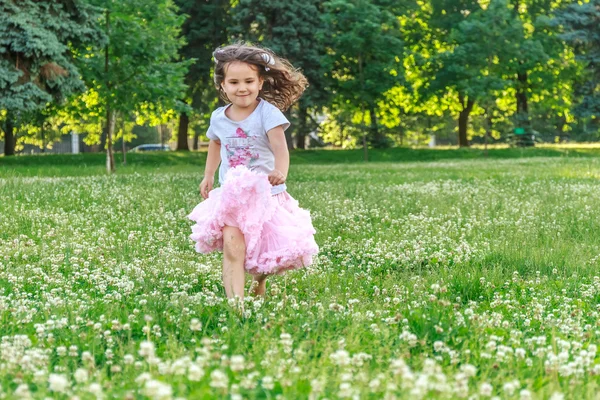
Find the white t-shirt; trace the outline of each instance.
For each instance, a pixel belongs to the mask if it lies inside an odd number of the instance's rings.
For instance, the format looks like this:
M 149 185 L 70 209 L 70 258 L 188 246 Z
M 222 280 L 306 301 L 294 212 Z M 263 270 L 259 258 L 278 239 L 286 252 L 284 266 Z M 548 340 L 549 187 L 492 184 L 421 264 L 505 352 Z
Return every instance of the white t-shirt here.
M 245 119 L 240 121 L 234 121 L 225 116 L 225 111 L 230 105 L 220 107 L 213 112 L 210 119 L 210 125 L 207 132 L 207 138 L 221 141 L 221 162 L 219 172 L 219 183 L 224 184 L 226 172 L 231 168 L 242 164 L 252 170 L 268 174 L 275 168 L 275 158 L 266 133 L 277 126 L 282 126 L 285 131 L 290 125 L 289 121 L 279 109 L 264 99 L 259 98 L 259 103 L 255 110 Z M 286 190 L 286 184 L 271 187 L 272 196 Z

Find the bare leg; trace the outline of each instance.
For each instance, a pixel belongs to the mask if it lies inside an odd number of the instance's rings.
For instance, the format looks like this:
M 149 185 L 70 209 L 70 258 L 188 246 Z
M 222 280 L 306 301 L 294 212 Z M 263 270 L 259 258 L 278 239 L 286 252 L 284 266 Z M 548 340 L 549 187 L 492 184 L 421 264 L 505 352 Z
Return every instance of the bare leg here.
M 269 275 L 262 274 L 264 275 L 258 275 L 254 276 L 252 284 L 252 295 L 256 297 L 261 296 L 259 297 L 264 297 L 266 292 L 266 280 L 268 276 Z
M 236 227 L 226 226 L 223 229 L 223 282 L 227 297 L 232 298 L 237 297 L 240 302 L 240 306 L 243 310 L 245 275 L 244 265 L 246 248 L 243 233 Z

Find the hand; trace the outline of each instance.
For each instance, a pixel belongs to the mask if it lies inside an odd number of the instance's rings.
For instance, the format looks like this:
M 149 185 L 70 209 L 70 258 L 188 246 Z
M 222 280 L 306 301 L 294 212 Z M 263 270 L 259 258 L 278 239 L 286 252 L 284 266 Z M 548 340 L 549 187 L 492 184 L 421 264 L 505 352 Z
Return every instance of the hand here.
M 286 179 L 286 175 L 285 177 L 282 172 L 276 169 L 272 171 L 268 174 L 268 179 L 272 186 L 280 185 L 281 184 L 285 183 Z
M 200 193 L 204 199 L 208 198 L 209 192 L 213 189 L 214 183 L 214 177 L 210 176 L 205 176 L 201 183 L 199 187 Z

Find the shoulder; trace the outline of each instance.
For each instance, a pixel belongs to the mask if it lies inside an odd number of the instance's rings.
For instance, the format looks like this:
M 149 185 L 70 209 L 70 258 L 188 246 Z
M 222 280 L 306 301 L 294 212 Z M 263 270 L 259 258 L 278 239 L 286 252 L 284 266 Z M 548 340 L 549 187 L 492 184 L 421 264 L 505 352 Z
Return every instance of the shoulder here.
M 211 121 L 218 118 L 223 116 L 226 106 L 221 106 L 214 110 L 211 114 Z
M 276 112 L 281 113 L 281 110 L 271 103 L 266 100 L 261 98 L 261 104 L 263 112 L 271 113 L 272 112 Z
M 284 131 L 290 126 L 290 122 L 279 108 L 274 105 L 263 99 L 261 106 L 263 107 L 261 113 L 263 125 L 266 133 L 275 127 L 279 126 L 283 127 Z
M 262 99 L 260 106 L 262 111 L 260 113 L 264 120 L 268 120 L 275 119 L 279 120 L 285 118 L 283 112 L 277 107 L 271 103 L 266 100 Z

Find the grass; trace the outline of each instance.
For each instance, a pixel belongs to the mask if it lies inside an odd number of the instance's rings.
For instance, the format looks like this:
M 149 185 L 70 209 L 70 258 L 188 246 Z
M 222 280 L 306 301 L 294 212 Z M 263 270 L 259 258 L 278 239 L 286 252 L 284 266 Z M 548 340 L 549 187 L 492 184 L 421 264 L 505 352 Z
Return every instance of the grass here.
M 197 190 L 205 153 L 132 154 L 112 177 L 105 174 L 102 154 L 0 157 L 0 314 L 2 337 L 0 352 L 0 389 L 7 398 L 81 397 L 152 398 L 378 398 L 551 398 L 583 399 L 597 396 L 600 361 L 597 356 L 600 246 L 595 238 L 600 230 L 600 153 L 594 148 L 545 148 L 541 149 L 492 149 L 486 159 L 479 149 L 454 150 L 396 149 L 369 152 L 373 162 L 361 163 L 362 151 L 295 151 L 288 185 L 290 193 L 312 214 L 321 251 L 312 267 L 269 279 L 267 301 L 247 298 L 245 319 L 238 318 L 224 298 L 220 280 L 220 254 L 198 255 L 188 239 L 190 223 L 185 217 L 199 200 Z

